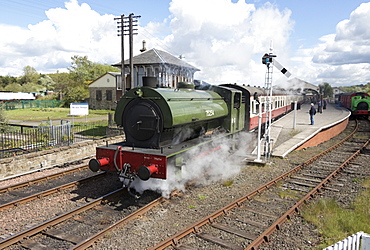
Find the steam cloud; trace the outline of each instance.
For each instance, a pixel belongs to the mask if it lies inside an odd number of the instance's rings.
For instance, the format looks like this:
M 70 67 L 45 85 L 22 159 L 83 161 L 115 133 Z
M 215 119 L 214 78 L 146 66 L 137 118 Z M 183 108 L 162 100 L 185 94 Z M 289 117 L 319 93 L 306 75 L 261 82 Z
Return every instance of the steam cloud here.
M 167 179 L 165 180 L 151 178 L 147 181 L 143 181 L 137 178 L 131 185 L 137 192 L 141 193 L 148 189 L 162 194 L 162 196 L 168 198 L 173 190 L 178 190 L 185 191 L 186 185 L 190 183 L 195 186 L 206 185 L 219 181 L 224 181 L 235 176 L 240 173 L 241 167 L 240 156 L 244 156 L 251 150 L 253 138 L 251 134 L 244 132 L 237 134 L 236 143 L 229 139 L 225 139 L 221 141 L 216 141 L 207 148 L 204 148 L 200 151 L 191 150 L 186 156 L 189 160 L 187 161 L 185 166 L 181 167 L 181 172 L 173 166 L 168 166 L 167 175 Z M 233 143 L 237 145 L 238 149 L 231 152 Z M 213 152 L 212 149 L 218 147 L 220 148 Z

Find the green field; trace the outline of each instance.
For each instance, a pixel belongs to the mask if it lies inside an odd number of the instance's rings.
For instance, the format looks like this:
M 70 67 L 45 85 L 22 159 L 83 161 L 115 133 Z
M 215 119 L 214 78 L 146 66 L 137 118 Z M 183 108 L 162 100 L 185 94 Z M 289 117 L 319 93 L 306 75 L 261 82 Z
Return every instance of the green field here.
M 71 116 L 69 116 L 70 110 L 69 108 L 33 108 L 31 109 L 20 109 L 5 111 L 3 111 L 7 120 L 35 121 L 60 119 L 64 119 L 71 118 Z M 89 115 L 85 116 L 75 116 L 75 118 L 87 118 L 102 117 L 102 119 L 106 118 L 108 113 L 112 113 L 115 111 L 107 110 L 89 110 Z

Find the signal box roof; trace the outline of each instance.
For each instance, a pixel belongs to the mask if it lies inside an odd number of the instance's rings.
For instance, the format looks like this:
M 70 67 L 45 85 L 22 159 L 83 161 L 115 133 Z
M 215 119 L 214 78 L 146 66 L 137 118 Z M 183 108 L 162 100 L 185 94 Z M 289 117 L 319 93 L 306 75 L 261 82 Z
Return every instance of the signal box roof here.
M 171 65 L 179 67 L 183 67 L 194 71 L 200 71 L 199 69 L 172 55 L 170 53 L 153 48 L 153 49 L 144 52 L 138 55 L 133 57 L 133 63 L 135 66 L 148 65 L 164 64 Z M 128 59 L 124 61 L 124 66 L 129 66 L 129 59 Z M 121 63 L 117 63 L 113 65 L 111 65 L 117 67 L 121 67 Z

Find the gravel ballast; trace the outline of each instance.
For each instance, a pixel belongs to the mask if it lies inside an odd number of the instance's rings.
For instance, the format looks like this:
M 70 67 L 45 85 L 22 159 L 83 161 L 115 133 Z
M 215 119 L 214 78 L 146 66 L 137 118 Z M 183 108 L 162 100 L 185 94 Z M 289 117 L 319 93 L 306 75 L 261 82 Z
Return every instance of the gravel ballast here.
M 258 187 L 300 164 L 309 158 L 324 150 L 346 136 L 352 130 L 349 128 L 334 139 L 312 148 L 292 152 L 285 159 L 277 158 L 271 158 L 268 164 L 264 165 L 242 161 L 239 162 L 240 172 L 232 177 L 220 180 L 212 183 L 202 184 L 191 184 L 187 186 L 186 190 L 177 192 L 169 200 L 140 217 L 140 219 L 132 221 L 125 225 L 109 233 L 92 248 L 97 249 L 147 249 L 151 247 L 184 228 L 194 223 L 203 217 L 215 211 L 236 199 L 252 191 Z M 304 221 L 300 215 L 295 215 L 291 220 L 284 224 L 280 230 L 271 235 L 271 243 L 261 245 L 261 249 L 311 249 L 320 243 L 321 236 L 314 226 Z M 361 189 L 361 182 L 352 182 L 348 193 L 343 191 L 338 194 L 330 194 L 341 203 L 346 204 L 350 203 L 356 195 Z M 369 155 L 365 155 L 363 160 L 359 160 L 356 164 L 364 168 L 370 160 Z M 10 185 L 5 182 L 15 182 L 16 180 L 0 181 L 0 185 Z M 30 175 L 21 179 L 32 178 Z M 218 164 L 222 164 L 221 158 Z M 36 212 L 34 216 L 39 216 Z M 321 195 L 324 197 L 325 193 Z
M 300 164 L 311 157 L 319 153 L 345 137 L 353 129 L 349 128 L 334 139 L 312 148 L 293 152 L 283 159 L 279 158 L 272 158 L 269 164 L 264 166 L 253 163 L 246 163 L 241 165 L 241 172 L 234 177 L 231 185 L 225 185 L 226 181 L 221 181 L 206 185 L 192 186 L 188 187 L 185 192 L 178 196 L 172 197 L 168 203 L 163 204 L 149 212 L 139 220 L 134 221 L 114 231 L 102 240 L 98 242 L 94 249 L 147 249 L 151 247 L 177 232 L 227 204 L 235 199 L 248 193 L 256 188 Z M 320 233 L 316 230 L 314 226 L 304 221 L 299 214 L 287 223 L 283 225 L 282 230 L 275 232 L 271 237 L 271 244 L 262 244 L 261 249 L 311 249 L 320 242 Z M 361 185 L 358 182 L 353 185 Z M 357 194 L 352 192 L 353 197 Z

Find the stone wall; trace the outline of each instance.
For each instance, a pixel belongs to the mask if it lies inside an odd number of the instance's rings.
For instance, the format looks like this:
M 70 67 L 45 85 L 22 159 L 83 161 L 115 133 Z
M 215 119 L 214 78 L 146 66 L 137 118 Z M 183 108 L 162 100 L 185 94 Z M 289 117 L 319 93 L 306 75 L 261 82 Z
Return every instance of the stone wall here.
M 77 143 L 72 145 L 53 149 L 29 153 L 8 158 L 0 159 L 0 180 L 14 176 L 57 166 L 61 166 L 68 163 L 88 158 L 94 156 L 96 151 L 96 147 L 105 145 L 124 141 L 124 134 L 119 136 L 112 137 L 104 139 Z

